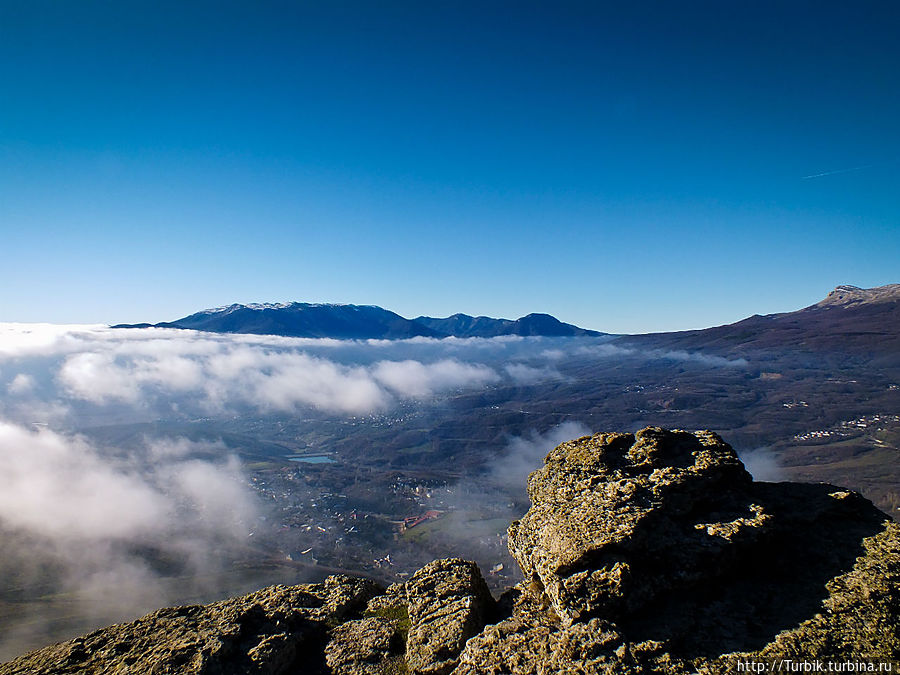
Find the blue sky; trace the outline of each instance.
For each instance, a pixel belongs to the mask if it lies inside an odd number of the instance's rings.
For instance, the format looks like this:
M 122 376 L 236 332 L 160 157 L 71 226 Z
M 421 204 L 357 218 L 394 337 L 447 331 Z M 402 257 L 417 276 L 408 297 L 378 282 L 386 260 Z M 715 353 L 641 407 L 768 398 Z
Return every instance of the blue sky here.
M 597 330 L 628 332 L 697 328 L 812 304 L 838 283 L 872 286 L 900 281 L 900 6 L 893 2 L 303 2 L 0 1 L 0 321 L 118 322 L 170 320 L 209 306 L 239 302 L 296 300 L 378 304 L 408 316 L 462 312 L 513 318 L 536 310 Z

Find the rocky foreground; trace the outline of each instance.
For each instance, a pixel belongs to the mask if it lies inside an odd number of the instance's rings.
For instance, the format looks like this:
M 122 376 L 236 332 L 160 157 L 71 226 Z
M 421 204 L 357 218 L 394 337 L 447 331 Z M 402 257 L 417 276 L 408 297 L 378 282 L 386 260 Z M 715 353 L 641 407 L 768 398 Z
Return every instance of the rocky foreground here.
M 170 608 L 23 656 L 0 666 L 0 674 L 277 673 L 396 674 L 666 673 L 727 672 L 742 658 L 843 659 L 850 656 L 900 659 L 900 528 L 860 495 L 825 484 L 754 483 L 732 449 L 712 432 L 691 433 L 650 428 L 631 434 L 600 434 L 564 443 L 547 455 L 545 466 L 530 476 L 528 488 L 533 507 L 509 528 L 509 545 L 528 581 L 492 599 L 476 564 L 458 559 L 436 560 L 418 571 L 407 583 L 384 589 L 366 580 L 335 575 L 321 584 L 270 588 L 210 605 Z

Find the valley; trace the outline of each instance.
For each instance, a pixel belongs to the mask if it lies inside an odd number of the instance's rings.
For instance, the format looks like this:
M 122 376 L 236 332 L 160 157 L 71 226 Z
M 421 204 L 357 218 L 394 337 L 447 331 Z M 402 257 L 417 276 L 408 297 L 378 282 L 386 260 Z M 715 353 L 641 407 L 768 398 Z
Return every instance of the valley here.
M 143 475 L 190 518 L 171 520 L 172 539 L 115 538 L 107 555 L 119 565 L 105 571 L 103 562 L 66 560 L 51 541 L 5 526 L 0 568 L 6 582 L 0 590 L 0 621 L 12 630 L 0 649 L 0 659 L 168 604 L 207 602 L 271 584 L 318 581 L 333 573 L 363 574 L 384 584 L 402 581 L 432 559 L 455 556 L 477 561 L 495 595 L 521 578 L 507 547 L 507 525 L 527 512 L 526 476 L 559 441 L 597 431 L 634 431 L 647 426 L 714 430 L 733 446 L 757 480 L 826 482 L 858 490 L 895 519 L 900 507 L 900 362 L 879 336 L 894 329 L 897 313 L 875 312 L 863 304 L 864 315 L 879 317 L 862 343 L 865 323 L 857 320 L 855 338 L 840 349 L 840 334 L 823 335 L 818 320 L 809 329 L 819 337 L 811 347 L 797 331 L 795 318 L 761 321 L 761 325 L 790 322 L 792 339 L 777 349 L 765 328 L 739 343 L 706 344 L 710 333 L 629 336 L 517 337 L 512 341 L 390 343 L 392 352 L 363 343 L 326 343 L 335 361 L 338 347 L 352 352 L 340 365 L 348 373 L 380 373 L 389 354 L 408 352 L 422 363 L 478 363 L 479 384 L 449 384 L 412 397 L 396 397 L 380 410 L 329 410 L 305 404 L 288 411 L 256 409 L 241 401 L 223 412 L 206 411 L 188 396 L 170 400 L 148 393 L 143 405 L 101 406 L 82 403 L 66 433 L 89 444 L 101 462 Z M 208 501 L 194 503 L 177 475 L 159 471 L 173 457 L 188 474 L 199 467 L 237 467 L 199 495 Z M 216 496 L 219 492 L 249 500 L 236 513 L 240 520 L 224 529 L 219 521 L 231 506 Z M 851 313 L 835 325 L 846 325 L 859 306 L 829 311 Z M 722 327 L 709 330 L 722 336 L 732 329 Z

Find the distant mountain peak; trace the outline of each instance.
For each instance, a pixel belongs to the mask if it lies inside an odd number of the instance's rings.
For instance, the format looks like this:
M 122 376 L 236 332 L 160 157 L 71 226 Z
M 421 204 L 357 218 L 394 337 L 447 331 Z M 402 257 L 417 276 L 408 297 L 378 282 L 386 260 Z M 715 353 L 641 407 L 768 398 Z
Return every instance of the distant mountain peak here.
M 838 286 L 819 302 L 795 311 L 753 316 L 731 324 L 699 330 L 628 337 L 625 341 L 657 348 L 725 354 L 746 354 L 755 352 L 792 350 L 877 355 L 894 363 L 900 354 L 900 283 L 865 289 L 847 284 Z
M 815 304 L 812 308 L 824 308 L 838 306 L 844 307 L 853 305 L 900 301 L 900 284 L 891 284 L 872 288 L 862 288 L 852 285 L 839 285 L 833 290 L 821 301 Z

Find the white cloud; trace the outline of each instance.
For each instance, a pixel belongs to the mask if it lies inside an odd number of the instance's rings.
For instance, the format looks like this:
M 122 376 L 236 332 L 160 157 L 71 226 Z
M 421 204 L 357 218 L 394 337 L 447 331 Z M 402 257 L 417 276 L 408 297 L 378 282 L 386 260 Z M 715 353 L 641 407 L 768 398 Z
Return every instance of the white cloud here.
M 548 360 L 560 360 L 566 358 L 566 352 L 560 349 L 546 349 L 541 351 L 540 355 Z
M 24 373 L 18 373 L 13 379 L 8 386 L 8 391 L 13 394 L 23 394 L 31 391 L 34 387 L 35 382 L 33 377 Z
M 86 352 L 72 355 L 66 358 L 58 373 L 59 380 L 71 396 L 100 404 L 110 400 L 137 402 L 140 396 L 140 381 L 130 369 L 118 364 L 113 353 Z
M 505 366 L 504 369 L 511 379 L 517 383 L 526 385 L 549 381 L 558 381 L 566 379 L 559 371 L 554 368 L 546 367 L 537 368 L 521 363 L 513 363 Z
M 493 464 L 490 474 L 494 481 L 508 489 L 522 490 L 526 487 L 528 473 L 541 467 L 547 454 L 562 442 L 591 434 L 591 430 L 580 421 L 567 421 L 542 433 L 533 430 L 529 436 L 518 436 L 510 438 L 506 449 Z
M 714 367 L 747 367 L 748 361 L 743 358 L 729 359 L 724 357 L 704 354 L 700 352 L 690 352 L 682 350 L 670 350 L 658 349 L 642 350 L 609 344 L 592 344 L 579 347 L 575 352 L 579 354 L 600 357 L 631 356 L 640 358 L 695 362 Z
M 0 475 L 4 475 L 4 488 L 0 493 L 0 519 L 11 525 L 54 538 L 82 538 L 86 537 L 117 538 L 134 534 L 145 535 L 168 517 L 167 502 L 131 470 L 117 470 L 99 458 L 86 442 L 77 438 L 67 438 L 48 430 L 30 431 L 18 426 L 0 422 Z
M 151 539 L 187 525 L 195 531 L 233 532 L 234 518 L 242 518 L 252 511 L 249 493 L 240 483 L 240 466 L 221 444 L 197 444 L 183 439 L 149 443 L 141 456 L 115 459 L 103 456 L 98 449 L 82 438 L 57 433 L 48 429 L 32 430 L 6 422 L 0 422 L 0 475 L 4 475 L 4 488 L 0 493 L 0 522 L 54 539 Z M 222 454 L 218 461 L 190 459 L 198 450 Z M 186 511 L 175 506 L 188 505 Z
M 99 326 L 79 325 L 0 323 L 0 359 L 40 354 L 63 352 L 70 348 L 75 335 L 83 331 L 91 331 L 103 328 Z
M 434 363 L 426 364 L 413 360 L 395 361 L 380 361 L 372 368 L 372 374 L 376 380 L 397 394 L 418 398 L 430 396 L 438 392 L 473 386 L 481 386 L 496 382 L 500 379 L 495 371 L 484 365 L 462 363 L 453 359 L 445 359 Z
M 347 341 L 216 334 L 164 329 L 111 329 L 99 327 L 6 324 L 0 332 L 0 358 L 22 362 L 46 359 L 40 366 L 55 373 L 61 399 L 88 402 L 95 405 L 123 404 L 137 408 L 156 402 L 168 402 L 169 408 L 180 407 L 175 399 L 187 397 L 187 405 L 209 412 L 222 412 L 234 406 L 249 406 L 261 411 L 290 412 L 306 406 L 343 414 L 362 414 L 385 410 L 399 399 L 424 398 L 459 389 L 484 386 L 500 381 L 500 376 L 489 366 L 446 357 L 447 351 L 478 345 L 497 350 L 520 341 L 455 340 L 447 341 Z M 26 391 L 27 376 L 22 374 L 9 391 Z M 384 358 L 395 353 L 402 358 Z
M 766 482 L 777 482 L 787 480 L 784 469 L 776 455 L 767 448 L 763 447 L 740 452 L 739 456 L 747 471 L 753 476 L 754 480 Z
M 346 413 L 365 413 L 386 408 L 391 398 L 373 379 L 365 368 L 343 366 L 328 360 L 313 357 L 300 353 L 268 355 L 263 359 L 261 368 L 243 372 L 244 380 L 250 385 L 242 397 L 246 403 L 257 405 L 261 408 L 288 411 L 303 405 L 309 405 L 324 410 Z

